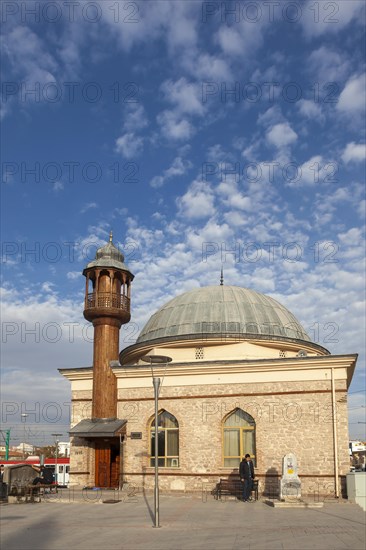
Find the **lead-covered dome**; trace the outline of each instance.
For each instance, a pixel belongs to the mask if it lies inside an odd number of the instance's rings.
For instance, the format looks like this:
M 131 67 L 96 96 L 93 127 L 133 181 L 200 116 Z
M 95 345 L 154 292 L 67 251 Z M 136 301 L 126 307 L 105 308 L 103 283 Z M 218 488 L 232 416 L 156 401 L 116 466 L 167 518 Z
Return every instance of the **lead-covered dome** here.
M 174 298 L 160 308 L 149 320 L 139 335 L 136 345 L 146 342 L 161 339 L 174 341 L 183 338 L 208 338 L 222 335 L 226 337 L 230 336 L 243 338 L 256 336 L 262 339 L 290 339 L 310 342 L 310 338 L 293 314 L 273 298 L 250 289 L 233 286 L 222 285 L 194 289 Z
M 83 272 L 84 273 L 91 268 L 98 268 L 108 267 L 116 269 L 125 271 L 130 273 L 130 269 L 124 262 L 124 256 L 120 250 L 114 245 L 112 240 L 113 238 L 112 231 L 110 234 L 109 241 L 107 244 L 97 250 L 95 260 L 89 262 Z M 131 273 L 132 279 L 135 277 Z

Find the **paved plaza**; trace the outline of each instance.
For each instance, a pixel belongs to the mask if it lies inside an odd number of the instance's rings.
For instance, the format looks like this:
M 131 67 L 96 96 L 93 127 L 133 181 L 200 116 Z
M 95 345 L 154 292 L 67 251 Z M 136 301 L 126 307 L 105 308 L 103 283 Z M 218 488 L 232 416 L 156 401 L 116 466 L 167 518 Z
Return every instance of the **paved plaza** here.
M 7 550 L 102 549 L 221 549 L 255 548 L 260 549 L 340 549 L 365 550 L 365 514 L 359 506 L 345 501 L 339 502 L 329 501 L 320 509 L 278 509 L 270 507 L 261 501 L 248 503 L 233 500 L 217 501 L 211 496 L 181 496 L 161 495 L 160 500 L 160 528 L 153 528 L 153 494 L 114 494 L 110 492 L 75 492 L 66 490 L 50 496 L 42 503 L 3 504 L 0 508 L 1 516 L 1 547 Z M 114 503 L 103 503 L 103 500 L 120 500 Z

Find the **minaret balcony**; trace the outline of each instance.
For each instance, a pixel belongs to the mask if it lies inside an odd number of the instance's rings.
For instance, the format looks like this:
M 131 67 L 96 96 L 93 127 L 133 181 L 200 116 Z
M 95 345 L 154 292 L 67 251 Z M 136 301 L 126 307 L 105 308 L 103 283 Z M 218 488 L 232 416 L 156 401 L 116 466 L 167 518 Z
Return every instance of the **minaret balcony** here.
M 121 310 L 121 312 L 130 312 L 130 299 L 126 296 L 122 294 L 113 293 L 107 292 L 94 292 L 87 294 L 85 302 L 85 310 L 98 309 L 109 310 Z

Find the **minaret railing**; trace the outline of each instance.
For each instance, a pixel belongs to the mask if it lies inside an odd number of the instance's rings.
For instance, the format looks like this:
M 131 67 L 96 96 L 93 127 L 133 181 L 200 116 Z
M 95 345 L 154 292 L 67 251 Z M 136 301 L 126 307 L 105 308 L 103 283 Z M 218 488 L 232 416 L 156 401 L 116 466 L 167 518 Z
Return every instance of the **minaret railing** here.
M 130 299 L 122 294 L 113 293 L 109 292 L 97 292 L 88 293 L 86 302 L 85 309 L 98 308 L 108 308 L 119 309 L 127 311 L 131 310 L 130 309 Z

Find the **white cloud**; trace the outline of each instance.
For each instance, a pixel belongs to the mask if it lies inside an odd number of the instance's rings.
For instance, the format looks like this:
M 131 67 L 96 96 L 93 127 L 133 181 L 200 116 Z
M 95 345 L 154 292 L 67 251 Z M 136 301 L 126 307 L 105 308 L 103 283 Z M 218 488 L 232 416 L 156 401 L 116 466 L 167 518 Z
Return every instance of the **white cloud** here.
M 258 119 L 258 123 L 265 126 L 272 125 L 274 125 L 281 122 L 285 122 L 286 120 L 282 113 L 281 108 L 277 105 L 275 105 L 266 110 L 263 114 L 259 114 Z
M 56 181 L 53 186 L 53 191 L 57 193 L 58 192 L 63 190 L 64 188 L 64 186 L 62 182 L 58 181 Z
M 366 100 L 365 94 L 366 84 L 366 75 L 365 73 L 358 76 L 354 75 L 347 82 L 340 95 L 337 105 L 337 110 L 348 115 L 357 115 L 365 110 Z
M 143 138 L 137 136 L 133 133 L 127 133 L 119 137 L 116 141 L 116 145 L 115 150 L 126 158 L 129 159 L 138 156 L 142 152 L 143 148 Z
M 206 248 L 205 243 L 213 243 L 219 246 L 222 244 L 229 243 L 233 236 L 233 229 L 226 223 L 221 224 L 211 218 L 202 228 L 198 227 L 194 229 L 191 228 L 187 236 L 187 244 L 191 249 L 195 250 L 200 254 L 202 254 L 202 250 L 211 250 L 211 247 Z M 229 250 L 229 244 L 226 249 Z
M 262 66 L 262 64 L 257 65 L 253 73 L 249 79 L 250 82 L 267 83 L 263 88 L 266 97 L 271 97 L 273 91 L 273 99 L 276 100 L 281 96 L 281 87 L 274 85 L 271 90 L 268 84 L 271 83 L 275 83 L 281 81 L 285 81 L 285 76 L 286 62 L 288 59 L 282 52 L 274 51 L 273 53 L 268 55 L 268 58 L 275 63 L 269 66 Z
M 247 55 L 253 56 L 258 48 L 263 44 L 263 32 L 268 21 L 268 17 L 258 17 L 259 11 L 255 9 L 255 5 L 246 15 L 246 18 L 240 16 L 240 21 L 236 22 L 235 25 L 230 26 L 226 24 L 221 25 L 214 38 L 221 48 L 224 54 L 228 57 L 232 57 L 236 56 L 242 58 Z M 244 9 L 244 5 L 238 3 L 239 9 Z
M 78 271 L 74 271 L 70 272 L 66 272 L 68 273 L 66 275 L 69 280 L 72 280 L 79 279 L 81 275 L 82 274 Z
M 240 210 L 250 211 L 252 204 L 251 198 L 242 194 L 238 192 L 234 193 L 228 197 L 227 204 L 232 207 L 236 208 Z
M 365 219 L 366 215 L 366 200 L 364 199 L 360 201 L 357 208 L 357 212 L 360 217 L 360 218 Z
M 105 245 L 109 238 L 110 228 L 111 228 L 109 219 L 108 222 L 101 222 L 97 225 L 92 225 L 88 227 L 88 234 L 85 236 L 77 236 L 74 240 L 74 248 L 77 260 L 83 263 L 83 265 L 95 259 L 95 255 L 98 248 Z
M 85 34 L 86 25 L 81 25 L 76 22 L 72 25 L 61 26 L 60 36 L 54 28 L 54 32 L 48 33 L 39 31 L 29 18 L 30 26 L 27 26 L 28 19 L 26 17 L 23 25 L 16 25 L 16 18 L 8 18 L 0 39 L 3 56 L 7 58 L 6 69 L 4 64 L 4 70 L 7 74 L 2 75 L 4 80 L 8 80 L 19 84 L 19 93 L 9 98 L 2 108 L 2 116 L 8 115 L 11 106 L 20 100 L 22 110 L 28 105 L 42 104 L 62 100 L 68 95 L 64 86 L 78 79 L 78 74 L 81 64 L 81 48 L 85 42 L 86 32 Z
M 67 40 L 64 41 L 61 47 L 58 52 L 64 63 L 68 68 L 73 67 L 74 73 L 75 75 L 75 71 L 80 68 L 81 61 L 80 56 L 79 46 L 77 37 L 80 31 L 80 27 L 72 33 L 72 28 L 76 26 L 70 25 L 68 29 L 69 36 Z
M 364 19 L 362 15 L 364 12 L 364 2 L 357 0 L 339 0 L 336 2 L 321 2 L 315 3 L 310 0 L 301 4 L 301 17 L 300 22 L 303 27 L 305 34 L 308 38 L 319 36 L 326 33 L 338 33 L 353 20 L 361 24 Z
M 53 286 L 54 288 L 55 284 L 48 281 L 47 281 L 43 283 L 42 282 L 41 289 L 42 291 L 48 294 L 53 294 L 54 292 Z
M 112 34 L 117 36 L 119 44 L 124 51 L 128 52 L 137 45 L 143 43 L 150 43 L 156 40 L 161 40 L 165 42 L 169 51 L 172 56 L 184 50 L 193 48 L 197 41 L 197 27 L 200 21 L 199 16 L 200 7 L 193 2 L 160 2 L 153 1 L 144 3 L 143 8 L 138 4 L 131 4 L 134 8 L 129 12 L 128 21 L 121 15 L 116 23 L 114 10 L 107 10 L 102 16 L 109 26 L 109 30 Z
M 150 185 L 155 188 L 162 187 L 166 182 L 168 180 L 174 177 L 183 175 L 192 167 L 192 163 L 188 160 L 186 160 L 181 157 L 176 157 L 173 161 L 170 167 L 164 171 L 162 176 L 156 176 L 151 180 Z
M 168 23 L 168 31 L 166 37 L 168 45 L 168 48 L 172 55 L 178 53 L 180 49 L 191 49 L 197 44 L 197 31 L 198 19 L 195 13 L 192 12 L 192 3 L 182 2 L 178 3 L 174 2 L 171 6 L 172 13 L 170 14 L 169 19 L 165 19 L 163 23 Z
M 126 104 L 125 122 L 124 123 L 123 129 L 129 132 L 135 132 L 138 130 L 145 128 L 148 124 L 148 122 L 144 108 L 141 104 L 131 102 Z
M 219 30 L 217 34 L 217 41 L 224 52 L 229 55 L 243 55 L 243 51 L 244 35 L 239 32 L 235 27 L 229 27 L 225 25 L 222 25 Z
M 227 160 L 231 159 L 231 155 L 226 151 L 222 148 L 221 144 L 216 144 L 208 148 L 206 155 L 207 160 L 210 162 L 214 162 L 218 163 Z
M 161 86 L 161 90 L 163 91 L 166 101 L 167 100 L 176 106 L 177 112 L 182 113 L 203 115 L 204 110 L 201 98 L 201 90 L 200 85 L 188 82 L 186 78 L 183 77 L 174 82 L 170 80 L 165 81 Z
M 98 207 L 97 203 L 93 202 L 89 202 L 84 205 L 80 211 L 81 215 L 82 214 L 91 209 L 94 209 Z
M 89 324 L 82 317 L 82 300 L 72 301 L 60 298 L 54 290 L 55 284 L 47 282 L 33 287 L 23 287 L 20 292 L 9 286 L 2 294 L 2 321 L 6 331 L 2 357 L 4 364 L 2 376 L 2 390 L 7 392 L 13 400 L 20 402 L 39 401 L 44 402 L 44 391 L 43 384 L 51 388 L 59 403 L 67 402 L 69 398 L 69 386 L 57 372 L 57 368 L 64 368 L 73 365 L 90 365 L 92 360 L 92 331 L 88 329 Z M 32 379 L 33 386 L 31 399 L 29 395 L 29 385 L 24 380 Z M 13 372 L 17 372 L 17 383 L 13 383 Z
M 321 101 L 332 91 L 327 88 L 323 88 L 324 83 L 336 83 L 346 78 L 350 70 L 350 61 L 344 53 L 340 53 L 323 45 L 311 52 L 307 60 L 307 66 L 308 70 L 316 79 L 312 86 L 313 90 L 313 98 L 316 102 Z
M 224 214 L 224 218 L 227 223 L 231 226 L 238 227 L 246 225 L 247 221 L 245 217 L 241 212 L 235 211 L 229 211 Z
M 251 281 L 254 288 L 260 292 L 270 292 L 275 290 L 275 282 L 272 269 L 265 267 L 256 268 L 253 273 L 251 277 Z
M 338 236 L 342 244 L 353 247 L 354 246 L 361 246 L 363 239 L 362 230 L 359 228 L 354 227 L 350 229 L 344 233 L 340 233 Z
M 362 162 L 366 157 L 366 144 L 357 144 L 354 142 L 350 142 L 352 143 L 348 143 L 341 157 L 343 161 L 347 164 L 350 162 Z
M 83 65 L 84 55 L 83 49 L 88 42 L 93 31 L 88 25 L 83 24 L 79 24 L 75 21 L 73 25 L 65 25 L 59 41 L 59 46 L 57 50 L 57 56 L 62 60 L 63 66 L 62 68 L 63 72 L 62 78 L 64 79 L 77 80 L 80 76 L 80 71 Z M 93 47 L 92 55 L 98 55 L 98 49 Z
M 123 129 L 125 133 L 116 140 L 115 147 L 115 151 L 121 154 L 128 159 L 138 156 L 142 153 L 144 145 L 144 141 L 143 137 L 137 135 L 138 131 L 143 129 L 148 126 L 148 122 L 143 105 L 135 103 L 127 103 L 125 109 Z
M 214 200 L 214 195 L 210 186 L 206 183 L 198 181 L 194 181 L 190 186 L 184 195 L 176 200 L 179 210 L 180 216 L 190 219 L 197 219 L 209 217 L 215 213 Z
M 290 187 L 313 186 L 317 185 L 320 181 L 324 181 L 324 164 L 323 159 L 321 155 L 316 155 L 298 167 L 293 173 L 288 172 L 286 184 Z
M 164 235 L 163 231 L 159 229 L 148 229 L 145 227 L 141 226 L 135 218 L 128 218 L 127 221 L 128 228 L 124 250 L 125 252 L 129 251 L 134 260 L 141 255 L 141 251 L 147 248 L 151 250 L 155 246 L 163 241 Z M 127 254 L 125 254 L 126 261 L 128 261 Z
M 247 195 L 245 195 L 238 190 L 237 185 L 234 178 L 230 179 L 226 176 L 225 181 L 221 181 L 216 190 L 222 201 L 224 205 L 229 207 L 230 209 L 233 208 L 240 210 L 248 211 L 252 209 L 253 205 L 251 198 Z
M 258 155 L 258 150 L 260 145 L 260 141 L 258 140 L 245 148 L 241 153 L 243 157 L 247 160 L 251 162 L 255 161 Z
M 313 212 L 316 218 L 318 226 L 326 226 L 333 218 L 337 210 L 347 208 L 350 206 L 362 218 L 364 218 L 364 214 L 362 207 L 366 201 L 361 201 L 364 194 L 364 185 L 355 183 L 348 183 L 347 187 L 339 187 L 334 190 L 332 184 L 328 188 L 328 192 L 317 193 L 315 203 L 313 207 Z M 323 175 L 320 171 L 320 182 L 322 179 Z
M 14 104 L 14 98 L 6 98 L 6 96 L 4 93 L 5 97 L 1 102 L 0 107 L 0 120 L 2 120 L 11 113 L 13 102 Z
M 187 140 L 191 137 L 194 132 L 194 128 L 187 119 L 181 118 L 174 111 L 170 111 L 166 110 L 158 115 L 157 120 L 161 128 L 163 134 L 167 139 L 180 140 Z
M 316 103 L 312 100 L 305 99 L 301 99 L 297 104 L 300 114 L 307 118 L 312 120 L 316 120 L 322 122 L 325 118 L 320 105 Z
M 53 74 L 57 71 L 58 66 L 54 58 L 48 53 L 47 48 L 42 41 L 31 29 L 25 25 L 13 28 L 3 40 L 3 51 L 6 54 L 13 69 L 17 74 L 26 75 L 31 82 L 27 82 L 27 88 L 32 89 L 31 83 L 37 82 L 41 84 L 55 81 L 56 80 Z
M 183 66 L 187 71 L 198 79 L 203 79 L 223 82 L 232 80 L 232 71 L 229 64 L 226 60 L 214 55 L 207 53 L 201 53 L 194 51 L 185 57 L 182 62 Z
M 279 149 L 287 146 L 292 144 L 296 141 L 298 137 L 295 131 L 293 130 L 288 122 L 277 124 L 268 130 L 266 134 L 266 138 L 269 143 Z

